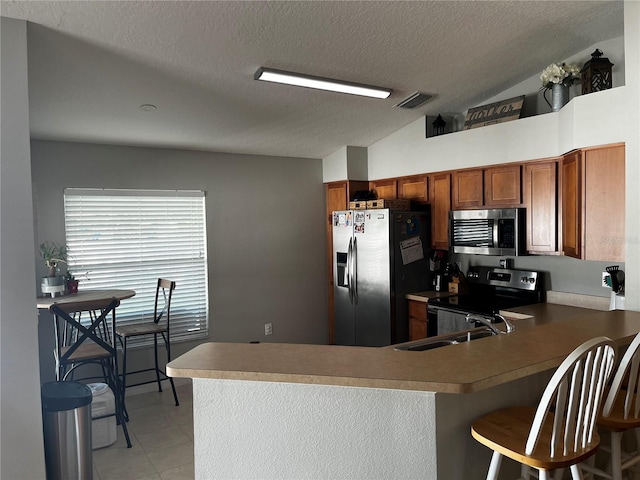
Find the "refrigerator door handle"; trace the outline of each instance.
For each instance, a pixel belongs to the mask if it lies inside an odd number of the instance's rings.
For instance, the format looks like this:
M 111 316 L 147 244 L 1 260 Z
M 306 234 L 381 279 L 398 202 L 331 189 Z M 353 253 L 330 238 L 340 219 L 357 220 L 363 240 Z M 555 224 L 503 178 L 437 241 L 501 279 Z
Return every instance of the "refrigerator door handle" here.
M 353 290 L 352 286 L 353 282 L 353 239 L 350 239 L 349 242 L 347 257 L 347 285 L 349 293 L 349 298 L 351 303 L 353 303 Z
M 357 239 L 358 238 L 354 237 L 353 246 L 353 261 L 352 270 L 353 268 L 352 283 L 353 295 L 355 303 L 358 304 L 358 296 L 357 263 L 358 252 L 357 243 Z

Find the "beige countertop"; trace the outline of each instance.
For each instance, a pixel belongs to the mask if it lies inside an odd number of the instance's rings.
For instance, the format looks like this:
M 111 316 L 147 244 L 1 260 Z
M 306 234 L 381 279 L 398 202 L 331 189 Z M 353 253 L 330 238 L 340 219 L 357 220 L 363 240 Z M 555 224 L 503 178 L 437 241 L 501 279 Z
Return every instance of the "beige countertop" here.
M 513 309 L 532 318 L 513 320 L 517 330 L 509 334 L 485 338 L 425 351 L 397 351 L 392 348 L 355 347 L 343 346 L 263 343 L 257 344 L 225 343 L 204 343 L 168 364 L 167 371 L 170 376 L 179 377 L 248 380 L 255 381 L 333 385 L 456 393 L 475 392 L 557 367 L 574 348 L 588 339 L 598 336 L 608 336 L 620 346 L 627 345 L 640 329 L 640 312 L 622 311 L 605 312 L 556 304 L 540 304 Z

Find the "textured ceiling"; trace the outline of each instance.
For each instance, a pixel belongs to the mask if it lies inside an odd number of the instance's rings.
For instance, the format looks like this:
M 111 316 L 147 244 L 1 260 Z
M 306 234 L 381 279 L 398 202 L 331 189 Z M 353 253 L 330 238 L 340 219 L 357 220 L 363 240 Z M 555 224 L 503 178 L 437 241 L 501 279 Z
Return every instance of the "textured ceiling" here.
M 256 1 L 70 1 L 1 1 L 1 15 L 28 21 L 29 81 L 31 134 L 33 138 L 208 150 L 226 152 L 322 158 L 346 145 L 368 146 L 422 116 L 448 112 L 460 112 L 541 71 L 547 65 L 597 43 L 623 34 L 623 4 L 619 1 Z M 395 91 L 387 100 L 379 100 L 254 81 L 253 74 L 261 66 L 388 87 Z M 417 90 L 438 95 L 435 99 L 414 110 L 394 108 L 395 104 Z M 139 110 L 140 104 L 154 104 L 159 108 L 151 113 Z

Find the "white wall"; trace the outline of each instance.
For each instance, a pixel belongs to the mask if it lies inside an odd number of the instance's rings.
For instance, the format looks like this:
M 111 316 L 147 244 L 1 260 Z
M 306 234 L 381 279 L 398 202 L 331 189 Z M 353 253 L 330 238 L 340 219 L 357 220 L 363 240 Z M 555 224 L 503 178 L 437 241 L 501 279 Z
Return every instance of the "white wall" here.
M 195 469 L 196 479 L 283 479 L 306 478 L 364 479 L 437 479 L 435 393 L 424 392 L 315 385 L 204 379 L 194 379 L 194 415 Z
M 63 188 L 69 187 L 164 189 L 193 189 L 206 191 L 206 209 L 211 341 L 250 342 L 328 343 L 326 267 L 326 238 L 324 222 L 324 193 L 321 160 L 224 154 L 203 152 L 42 141 L 32 141 L 33 184 L 37 217 L 37 242 L 48 240 L 64 242 Z M 174 357 L 193 347 L 193 342 L 177 344 L 172 350 Z M 150 349 L 134 351 L 133 362 L 139 362 L 150 355 Z M 273 323 L 273 336 L 264 336 L 264 323 Z M 49 323 L 44 317 L 41 321 L 41 337 L 49 338 L 44 329 Z M 50 358 L 50 351 L 43 347 L 43 360 Z
M 469 427 L 480 416 L 498 408 L 510 405 L 534 405 L 553 372 L 544 372 L 472 394 L 438 394 L 430 392 L 286 383 L 208 379 L 194 378 L 194 434 L 196 478 L 217 479 L 287 479 L 292 478 L 381 479 L 420 479 L 437 480 L 485 478 L 492 452 L 471 438 Z M 515 478 L 520 469 L 514 462 L 505 459 L 501 478 Z
M 33 216 L 31 192 L 31 171 L 29 145 L 29 131 L 26 22 L 1 17 L 1 97 L 0 202 L 0 240 L 1 244 L 0 269 L 0 364 L 1 372 L 0 477 L 4 479 L 21 480 L 39 479 L 45 477 L 38 360 L 37 309 L 35 305 L 34 248 Z

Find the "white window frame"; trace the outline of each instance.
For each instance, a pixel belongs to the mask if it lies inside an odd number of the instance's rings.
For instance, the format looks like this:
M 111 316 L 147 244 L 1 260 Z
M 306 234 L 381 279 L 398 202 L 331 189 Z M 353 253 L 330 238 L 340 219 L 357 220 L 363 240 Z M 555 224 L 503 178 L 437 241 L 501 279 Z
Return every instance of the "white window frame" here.
M 137 295 L 121 302 L 116 315 L 118 325 L 134 324 L 152 321 L 157 278 L 165 278 L 176 282 L 171 305 L 171 343 L 208 338 L 208 294 L 205 196 L 204 191 L 164 190 L 92 189 L 65 188 L 64 195 L 66 243 L 69 248 L 68 270 L 74 273 L 79 281 L 81 290 L 104 289 L 134 289 Z M 152 344 L 152 339 L 140 338 L 130 346 Z

